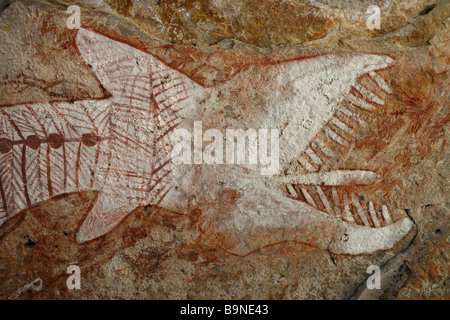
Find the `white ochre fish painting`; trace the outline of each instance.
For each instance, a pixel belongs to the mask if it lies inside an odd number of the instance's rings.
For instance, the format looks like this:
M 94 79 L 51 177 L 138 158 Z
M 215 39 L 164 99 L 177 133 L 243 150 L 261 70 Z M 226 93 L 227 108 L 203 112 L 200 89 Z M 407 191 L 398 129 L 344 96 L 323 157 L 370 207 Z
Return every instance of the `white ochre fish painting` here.
M 266 230 L 287 229 L 294 230 L 296 240 L 339 254 L 367 254 L 381 250 L 389 250 L 413 229 L 413 223 L 406 217 L 393 221 L 388 204 L 370 202 L 367 210 L 362 207 L 357 196 L 344 187 L 354 185 L 370 185 L 378 178 L 375 172 L 364 170 L 321 170 L 321 164 L 334 153 L 332 145 L 343 145 L 346 141 L 338 132 L 351 130 L 345 119 L 360 121 L 353 108 L 369 111 L 385 103 L 380 97 L 360 84 L 358 78 L 369 75 L 382 91 L 389 93 L 390 89 L 380 74 L 395 62 L 387 55 L 355 53 L 323 54 L 286 62 L 248 68 L 226 82 L 211 88 L 205 88 L 178 71 L 170 68 L 150 54 L 86 29 L 80 29 L 76 38 L 77 47 L 86 64 L 91 68 L 109 94 L 107 98 L 72 102 L 47 102 L 0 107 L 0 224 L 21 212 L 58 195 L 91 190 L 99 192 L 96 201 L 78 230 L 77 240 L 80 244 L 101 237 L 113 229 L 136 208 L 145 205 L 152 205 L 187 214 L 193 208 L 201 208 L 203 227 L 212 227 L 220 232 L 233 234 L 237 244 L 231 251 L 241 254 L 255 249 L 246 236 Z M 275 175 L 261 175 L 258 165 L 242 164 L 175 164 L 171 161 L 173 145 L 171 135 L 176 128 L 192 129 L 195 121 L 202 121 L 203 130 L 214 128 L 224 132 L 229 128 L 239 129 L 260 128 L 279 130 L 279 169 Z M 246 96 L 237 83 L 257 88 L 258 98 Z M 233 101 L 233 111 L 239 115 L 231 119 L 220 112 Z M 304 170 L 305 174 L 289 174 L 289 168 L 296 161 Z M 240 110 L 239 99 L 254 99 L 255 103 Z M 224 195 L 234 199 L 226 208 L 221 205 Z M 286 240 L 280 232 L 279 241 Z

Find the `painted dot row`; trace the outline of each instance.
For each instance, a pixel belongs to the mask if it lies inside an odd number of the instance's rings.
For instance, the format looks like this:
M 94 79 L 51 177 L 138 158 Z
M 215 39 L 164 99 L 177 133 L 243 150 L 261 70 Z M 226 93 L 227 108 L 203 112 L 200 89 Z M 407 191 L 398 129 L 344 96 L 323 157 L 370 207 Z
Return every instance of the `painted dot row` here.
M 28 147 L 34 150 L 38 149 L 42 143 L 48 143 L 53 149 L 57 149 L 61 147 L 65 142 L 64 138 L 60 134 L 54 133 L 50 133 L 46 139 L 42 139 L 35 135 L 31 135 L 27 137 L 23 143 Z M 92 147 L 96 145 L 102 139 L 95 134 L 91 133 L 86 133 L 81 136 L 81 143 L 88 147 Z M 0 138 L 0 153 L 3 154 L 7 153 L 12 150 L 14 144 L 12 140 L 5 138 Z

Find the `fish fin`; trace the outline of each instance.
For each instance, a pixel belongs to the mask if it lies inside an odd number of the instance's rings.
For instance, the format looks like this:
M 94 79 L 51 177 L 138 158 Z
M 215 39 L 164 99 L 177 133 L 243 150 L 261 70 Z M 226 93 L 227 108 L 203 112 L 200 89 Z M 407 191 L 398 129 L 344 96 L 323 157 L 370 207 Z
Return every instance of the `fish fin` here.
M 86 63 L 90 66 L 103 86 L 111 94 L 118 105 L 126 105 L 128 111 L 133 111 L 136 115 L 149 113 L 164 118 L 164 112 L 192 108 L 192 99 L 203 99 L 206 91 L 203 87 L 179 71 L 171 68 L 150 54 L 118 41 L 109 38 L 87 29 L 79 29 L 76 39 L 76 43 L 81 55 Z
M 82 57 L 88 66 L 90 66 L 104 87 L 114 96 L 119 96 L 126 93 L 132 92 L 134 86 L 145 83 L 150 80 L 150 65 L 148 59 L 149 55 L 139 50 L 86 29 L 79 29 L 76 39 L 76 43 Z M 143 91 L 142 94 L 152 93 Z
M 97 198 L 92 208 L 83 222 L 77 233 L 77 243 L 83 243 L 97 238 L 106 234 L 112 230 L 129 214 L 137 207 L 135 206 L 123 205 L 123 202 L 111 197 L 110 199 L 104 194 L 100 194 Z

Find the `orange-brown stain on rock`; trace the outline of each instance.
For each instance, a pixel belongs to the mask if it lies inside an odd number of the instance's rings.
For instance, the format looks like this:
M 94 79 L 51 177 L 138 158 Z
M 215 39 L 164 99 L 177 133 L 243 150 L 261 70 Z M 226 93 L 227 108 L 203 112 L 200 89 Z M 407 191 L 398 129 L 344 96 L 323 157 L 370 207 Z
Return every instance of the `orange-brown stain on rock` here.
M 234 39 L 257 46 L 270 47 L 277 45 L 284 45 L 317 39 L 325 36 L 335 23 L 319 13 L 316 7 L 300 3 L 296 5 L 285 2 L 281 3 L 276 0 L 257 2 L 250 1 L 239 3 L 235 9 L 232 4 L 226 3 L 218 4 L 211 1 L 193 1 L 161 0 L 155 2 L 151 9 L 162 23 L 160 29 L 165 31 L 164 40 L 178 44 L 195 45 L 199 43 L 206 44 L 213 44 L 225 39 Z M 119 2 L 113 0 L 112 7 L 119 13 L 129 17 L 133 10 L 132 18 L 145 29 L 147 22 L 145 10 L 133 9 L 131 1 Z

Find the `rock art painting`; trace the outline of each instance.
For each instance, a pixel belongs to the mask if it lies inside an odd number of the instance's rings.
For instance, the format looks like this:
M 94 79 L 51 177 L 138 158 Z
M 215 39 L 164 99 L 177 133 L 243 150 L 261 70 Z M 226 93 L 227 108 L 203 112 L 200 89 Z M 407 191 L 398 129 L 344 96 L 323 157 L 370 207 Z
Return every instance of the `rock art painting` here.
M 125 24 L 122 31 L 90 15 L 78 29 L 67 30 L 63 18 L 38 7 L 15 3 L 5 8 L 1 21 L 5 60 L 14 66 L 45 55 L 38 49 L 28 59 L 25 52 L 15 60 L 8 54 L 12 41 L 6 26 L 13 17 L 29 16 L 41 27 L 23 36 L 33 49 L 40 37 L 56 37 L 54 42 L 65 56 L 60 57 L 53 73 L 37 68 L 28 76 L 4 67 L 0 120 L 0 294 L 3 299 L 60 298 L 145 298 L 332 299 L 371 297 L 364 285 L 369 265 L 378 265 L 387 277 L 377 298 L 444 297 L 448 270 L 446 177 L 448 122 L 448 31 L 436 32 L 429 48 L 420 47 L 408 50 L 397 47 L 405 40 L 393 31 L 383 31 L 399 41 L 361 45 L 339 42 L 328 46 L 320 41 L 334 41 L 332 20 L 322 14 L 336 10 L 323 1 L 309 1 L 318 25 L 300 37 L 303 47 L 258 48 L 235 41 L 197 47 L 183 43 L 162 44 Z M 440 290 L 437 294 L 414 286 L 429 276 L 418 276 L 421 257 L 436 249 L 433 280 L 424 284 Z M 66 289 L 67 266 L 78 265 L 83 274 L 81 290 Z M 74 75 L 58 73 L 68 61 L 78 67 Z M 70 89 L 76 83 L 80 89 L 86 83 L 87 93 Z M 268 39 L 254 39 L 250 44 L 268 44 Z M 138 19 L 137 27 L 155 31 Z M 26 94 L 29 86 L 44 94 Z M 130 20 L 143 13 L 136 6 Z M 174 31 L 177 27 L 161 38 L 175 37 Z M 383 10 L 390 9 L 392 2 L 383 3 Z M 343 23 L 340 36 L 350 29 Z M 437 5 L 428 12 L 442 13 Z M 200 34 L 199 43 L 209 40 Z M 352 23 L 365 16 L 355 15 Z M 127 14 L 112 6 L 120 14 Z
M 247 227 L 268 226 L 282 228 L 298 228 L 298 239 L 336 253 L 361 254 L 390 249 L 411 230 L 413 225 L 407 216 L 393 223 L 387 204 L 369 203 L 369 210 L 363 208 L 354 193 L 346 191 L 340 187 L 370 184 L 376 177 L 376 172 L 357 170 L 342 170 L 286 176 L 281 179 L 267 178 L 267 186 L 256 171 L 240 166 L 235 170 L 232 165 L 212 169 L 215 173 L 204 173 L 207 169 L 194 165 L 179 170 L 171 162 L 171 142 L 168 135 L 178 126 L 209 116 L 200 108 L 200 101 L 210 106 L 207 99 L 215 99 L 217 90 L 231 90 L 226 84 L 219 88 L 204 88 L 148 54 L 85 29 L 80 29 L 76 39 L 80 53 L 110 94 L 110 98 L 101 100 L 85 100 L 72 103 L 39 103 L 15 106 L 2 110 L 1 164 L 2 221 L 41 202 L 63 194 L 91 190 L 99 191 L 99 195 L 77 234 L 78 243 L 82 243 L 102 236 L 117 226 L 124 217 L 139 206 L 154 205 L 181 212 L 189 210 L 188 200 L 194 184 L 207 185 L 202 179 L 203 175 L 222 177 L 225 181 L 221 189 L 210 190 L 203 201 L 211 205 L 223 190 L 240 194 L 230 215 L 230 221 L 223 221 L 223 228 L 243 230 Z M 272 88 L 265 98 L 267 116 L 262 118 L 242 119 L 244 129 L 255 123 L 261 128 L 268 128 L 274 123 L 282 131 L 280 157 L 283 161 L 283 171 L 296 159 L 308 172 L 314 172 L 333 151 L 327 144 L 345 144 L 338 130 L 350 132 L 349 124 L 354 108 L 372 110 L 385 103 L 382 99 L 359 83 L 358 79 L 366 75 L 371 77 L 382 91 L 392 92 L 378 72 L 395 62 L 388 56 L 356 53 L 352 54 L 326 54 L 263 67 L 259 71 L 264 79 L 258 86 Z M 309 229 L 321 228 L 325 237 L 317 240 Z M 214 207 L 202 209 L 208 221 L 209 210 L 218 210 Z M 317 137 L 319 131 L 323 131 L 329 139 L 324 140 Z M 281 190 L 283 185 L 289 191 L 288 197 Z M 339 114 L 348 117 L 339 121 Z M 301 155 L 296 154 L 297 150 L 303 150 Z M 255 106 L 252 113 L 262 106 Z M 239 249 L 242 255 L 246 248 Z M 289 125 L 282 127 L 290 119 Z

